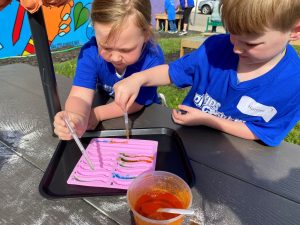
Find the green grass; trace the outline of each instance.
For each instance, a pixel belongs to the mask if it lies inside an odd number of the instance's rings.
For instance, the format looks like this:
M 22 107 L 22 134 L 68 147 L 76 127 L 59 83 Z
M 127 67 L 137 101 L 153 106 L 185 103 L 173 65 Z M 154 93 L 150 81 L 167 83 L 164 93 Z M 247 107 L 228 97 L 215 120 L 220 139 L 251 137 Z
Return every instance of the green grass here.
M 293 46 L 298 54 L 299 56 L 300 54 L 300 46 Z
M 61 75 L 66 76 L 72 78 L 73 78 L 75 73 L 77 61 L 77 59 L 73 59 L 60 63 L 54 63 L 54 67 L 55 73 Z
M 162 86 L 158 87 L 158 92 L 164 94 L 166 98 L 166 102 L 168 107 L 171 108 L 178 108 L 177 106 L 182 103 L 183 100 L 186 95 L 187 95 L 189 88 L 179 89 L 177 87 L 170 85 L 166 86 Z
M 180 46 L 181 38 L 162 38 L 164 39 L 159 39 L 158 42 L 162 49 L 165 55 L 171 54 L 174 53 L 178 53 L 180 49 Z
M 298 122 L 298 124 L 293 128 L 285 139 L 285 141 L 290 142 L 288 143 L 293 143 L 299 145 L 300 145 L 300 122 Z
M 183 89 L 179 89 L 171 85 L 166 86 L 162 86 L 158 88 L 158 92 L 162 93 L 165 95 L 167 102 L 167 106 L 171 108 L 177 108 L 178 104 L 181 104 L 189 89 L 187 88 Z M 58 74 L 73 78 L 75 72 L 77 59 L 72 59 L 62 63 L 55 63 L 54 65 L 55 73 Z M 158 42 L 162 48 L 165 55 L 176 53 L 178 53 L 180 48 L 180 44 L 181 38 L 165 38 L 158 40 Z M 296 144 L 300 145 L 300 121 L 288 135 L 285 139 L 285 141 Z M 300 46 L 294 46 L 299 56 L 300 54 Z

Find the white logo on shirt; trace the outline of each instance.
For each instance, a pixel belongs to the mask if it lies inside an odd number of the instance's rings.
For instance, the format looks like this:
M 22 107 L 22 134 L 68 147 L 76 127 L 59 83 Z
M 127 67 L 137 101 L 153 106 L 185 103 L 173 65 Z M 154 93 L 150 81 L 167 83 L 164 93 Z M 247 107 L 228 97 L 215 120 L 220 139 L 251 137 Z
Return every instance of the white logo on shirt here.
M 110 96 L 114 96 L 114 91 L 113 87 L 105 84 L 103 85 L 102 86 L 103 90 L 105 90 Z
M 237 106 L 238 109 L 243 113 L 247 115 L 254 116 L 258 116 L 262 117 L 265 121 L 265 122 L 269 122 L 277 113 L 277 110 L 272 106 L 267 106 L 257 102 L 252 98 L 248 96 L 242 96 Z
M 202 111 L 218 111 L 219 107 L 220 109 L 221 104 L 211 97 L 209 94 L 205 93 L 204 95 L 200 95 L 196 93 L 195 97 L 194 98 L 194 102 L 197 107 L 202 108 Z
M 238 119 L 235 119 L 230 116 L 226 116 L 224 113 L 219 111 L 219 109 L 221 106 L 221 104 L 210 96 L 208 93 L 202 94 L 204 95 L 199 95 L 197 92 L 194 97 L 194 104 L 202 111 L 218 117 L 226 119 L 233 121 L 236 121 L 245 122 Z

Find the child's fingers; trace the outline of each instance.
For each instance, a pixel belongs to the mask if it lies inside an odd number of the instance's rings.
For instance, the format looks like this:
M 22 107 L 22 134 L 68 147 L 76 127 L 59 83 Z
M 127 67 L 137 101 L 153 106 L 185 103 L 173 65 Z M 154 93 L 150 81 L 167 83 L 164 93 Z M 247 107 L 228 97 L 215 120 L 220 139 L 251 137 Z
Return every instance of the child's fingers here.
M 124 112 L 126 111 L 127 100 L 124 95 L 120 95 L 118 100 L 119 104 L 119 105 Z
M 119 97 L 115 96 L 114 100 L 117 105 L 125 112 L 126 107 L 125 104 L 124 105 Z
M 64 140 L 71 140 L 72 138 L 71 134 L 67 131 L 63 130 L 65 129 L 54 128 L 54 132 L 58 137 L 59 139 Z
M 184 113 L 181 114 L 184 114 L 188 112 L 189 112 L 190 108 L 189 106 L 183 105 L 178 105 L 179 110 L 182 110 L 180 111 Z
M 78 114 L 69 112 L 65 112 L 67 113 L 66 119 L 67 118 L 71 128 L 76 133 L 78 137 L 81 137 L 87 128 L 88 124 L 88 120 L 84 120 L 86 119 L 82 116 Z
M 182 117 L 183 117 L 181 113 L 177 110 L 173 109 L 172 115 L 172 119 L 175 120 L 173 121 L 179 124 L 183 124 L 183 120 Z
M 64 111 L 60 111 L 62 112 L 59 112 L 55 115 L 53 124 L 54 126 L 54 132 L 60 139 L 65 140 L 69 140 L 71 139 L 71 135 L 67 127 L 66 126 L 65 121 L 62 119 L 68 114 Z
M 114 100 L 116 104 L 122 108 L 122 110 L 125 110 L 125 105 L 123 105 L 121 98 L 122 94 L 121 96 L 119 89 L 118 88 L 118 83 L 116 83 L 113 88 L 114 88 L 115 93 Z
M 134 101 L 134 99 L 132 95 L 131 97 L 126 94 L 120 94 L 118 97 L 118 99 L 114 101 L 118 101 L 119 103 L 118 105 L 121 107 L 124 112 L 127 111 L 128 111 L 128 109 L 132 104 Z
M 128 110 L 133 104 L 136 98 L 136 96 L 131 96 L 126 104 L 125 108 L 126 110 L 127 112 Z
M 64 124 L 62 125 L 55 121 L 54 124 L 54 132 L 60 139 L 65 140 L 69 140 L 71 139 L 71 135 L 67 127 L 64 126 Z
M 115 92 L 115 101 L 122 109 L 124 111 L 128 110 L 128 109 L 133 103 L 137 95 L 136 95 L 134 91 L 127 87 L 129 86 L 124 84 L 126 84 L 125 80 L 117 82 L 113 87 Z
M 64 115 L 64 112 L 62 111 L 60 112 L 59 112 L 55 115 L 54 120 L 53 126 L 54 125 L 56 127 L 61 126 L 65 126 L 65 123 L 63 119 Z
M 172 114 L 172 118 L 175 123 L 182 125 L 183 123 L 183 121 L 179 118 L 180 114 L 179 116 L 178 111 L 177 113 L 175 109 Z

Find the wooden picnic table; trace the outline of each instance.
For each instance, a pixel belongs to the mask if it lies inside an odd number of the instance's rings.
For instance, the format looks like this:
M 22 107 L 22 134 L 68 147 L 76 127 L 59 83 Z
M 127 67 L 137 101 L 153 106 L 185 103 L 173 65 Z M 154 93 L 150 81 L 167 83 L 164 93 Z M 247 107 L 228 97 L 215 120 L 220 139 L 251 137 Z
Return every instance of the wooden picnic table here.
M 159 27 L 160 23 L 159 24 L 160 20 L 163 20 L 164 22 L 164 31 L 167 32 L 168 30 L 168 25 L 169 27 L 168 20 L 168 15 L 165 13 L 160 13 L 155 15 L 156 25 L 156 31 L 160 30 L 160 25 Z M 181 22 L 183 18 L 183 15 L 179 14 L 176 14 L 175 19 L 177 22 L 177 30 L 180 31 L 181 29 Z
M 203 126 L 191 127 L 185 127 L 174 124 L 171 119 L 171 110 L 161 105 L 154 104 L 138 114 L 129 116 L 133 121 L 133 128 L 166 127 L 172 129 L 180 136 L 195 174 L 195 183 L 192 188 L 193 198 L 192 208 L 196 209 L 196 215 L 186 219 L 185 224 L 189 224 L 193 221 L 199 224 L 234 224 L 273 225 L 300 224 L 300 147 L 283 142 L 279 147 L 271 148 L 254 141 L 249 141 L 234 137 Z M 40 81 L 38 68 L 23 64 L 0 66 L 0 78 L 1 82 L 0 95 L 0 182 L 0 224 L 125 224 L 132 224 L 131 216 L 124 195 L 68 199 L 64 198 L 49 200 L 42 197 L 39 193 L 38 186 L 53 154 L 59 142 L 57 138 L 52 136 L 52 129 L 49 121 L 45 99 Z M 57 75 L 58 89 L 61 101 L 64 102 L 71 86 L 71 80 Z M 118 129 L 124 129 L 123 118 L 118 118 L 103 122 L 103 130 Z
M 194 37 L 189 37 L 181 39 L 180 52 L 180 57 L 182 57 L 185 53 L 184 54 L 185 48 L 196 49 L 206 40 L 206 37 L 200 36 L 192 36 Z

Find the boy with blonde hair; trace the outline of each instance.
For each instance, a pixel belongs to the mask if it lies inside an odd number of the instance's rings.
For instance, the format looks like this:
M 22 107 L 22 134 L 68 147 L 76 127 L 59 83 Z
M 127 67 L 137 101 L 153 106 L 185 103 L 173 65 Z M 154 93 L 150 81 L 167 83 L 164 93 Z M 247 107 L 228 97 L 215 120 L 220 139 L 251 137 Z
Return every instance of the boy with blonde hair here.
M 176 123 L 189 126 L 198 125 L 205 125 L 242 138 L 254 140 L 258 139 L 270 146 L 277 146 L 300 119 L 300 62 L 299 57 L 289 42 L 300 38 L 300 0 L 221 0 L 221 9 L 222 21 L 229 33 L 210 37 L 195 51 L 167 65 L 162 65 L 133 75 L 129 78 L 115 84 L 115 101 L 125 110 L 132 104 L 141 86 L 147 86 L 164 85 L 172 83 L 181 88 L 191 86 L 190 90 L 179 109 L 188 112 L 183 114 L 173 109 L 172 117 Z

